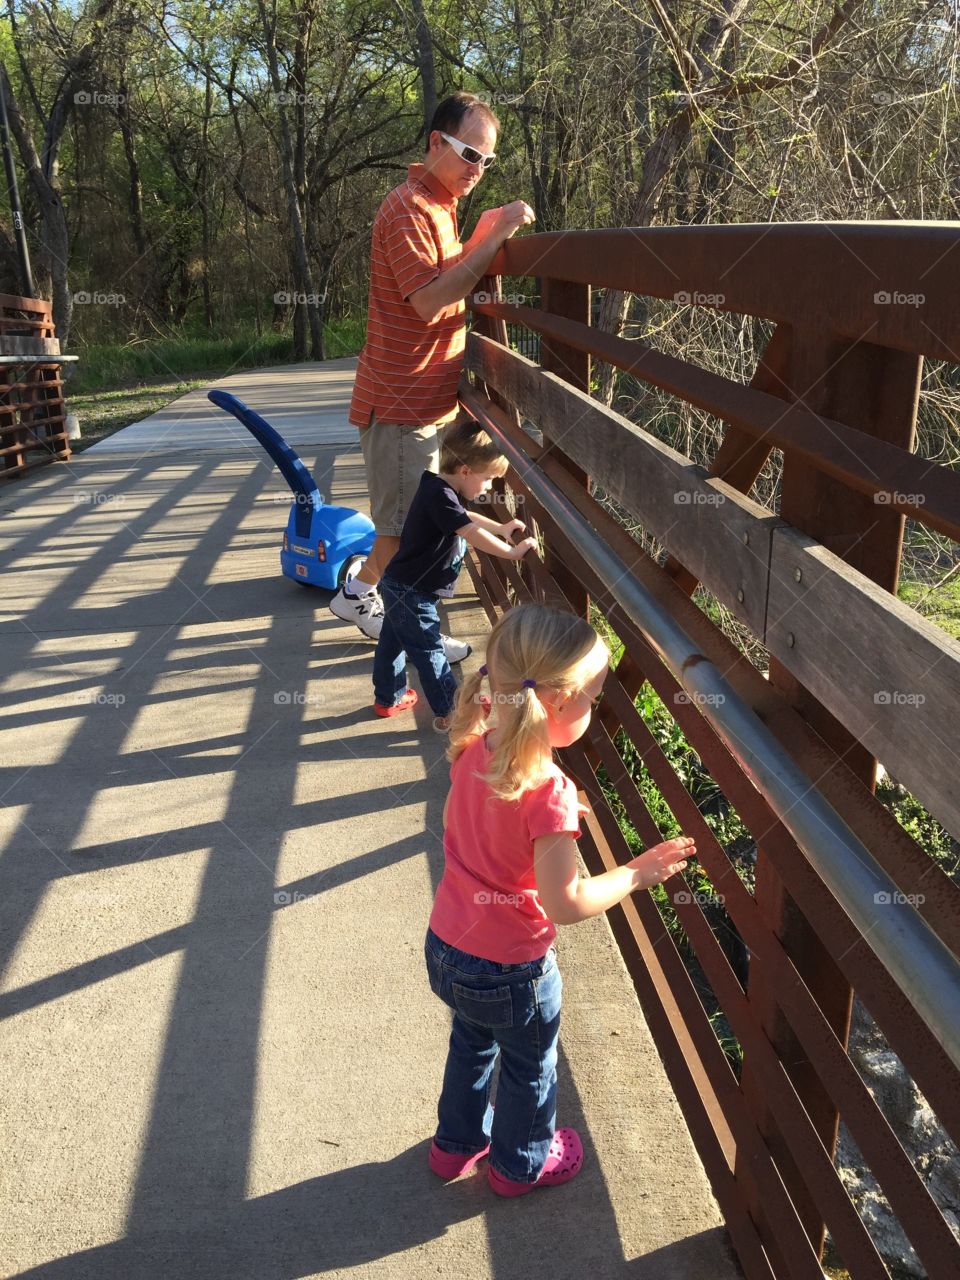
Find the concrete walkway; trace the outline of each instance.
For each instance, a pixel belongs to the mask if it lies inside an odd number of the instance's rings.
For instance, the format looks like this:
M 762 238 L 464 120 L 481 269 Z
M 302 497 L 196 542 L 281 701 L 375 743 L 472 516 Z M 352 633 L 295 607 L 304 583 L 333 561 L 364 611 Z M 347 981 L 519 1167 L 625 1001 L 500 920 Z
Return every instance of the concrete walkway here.
M 573 1185 L 512 1202 L 495 1199 L 480 1175 L 444 1187 L 426 1168 L 449 1020 L 425 982 L 421 941 L 441 863 L 446 767 L 426 714 L 386 723 L 369 715 L 372 645 L 326 610 L 327 595 L 281 577 L 277 554 L 290 496 L 266 456 L 226 430 L 218 412 L 196 394 L 78 456 L 0 490 L 0 553 L 6 569 L 2 608 L 0 900 L 4 1186 L 0 1223 L 0 1274 L 66 1280 L 291 1280 L 306 1276 L 433 1277 L 633 1277 L 654 1280 L 725 1280 L 736 1275 L 716 1207 L 604 919 L 561 932 L 566 1004 L 560 1068 L 561 1122 L 580 1127 L 588 1154 L 584 1171 Z M 254 403 L 299 446 L 328 497 L 351 506 L 366 503 L 359 448 L 346 422 L 349 364 L 244 373 L 221 384 Z M 447 614 L 450 631 L 480 643 L 487 623 L 465 586 Z

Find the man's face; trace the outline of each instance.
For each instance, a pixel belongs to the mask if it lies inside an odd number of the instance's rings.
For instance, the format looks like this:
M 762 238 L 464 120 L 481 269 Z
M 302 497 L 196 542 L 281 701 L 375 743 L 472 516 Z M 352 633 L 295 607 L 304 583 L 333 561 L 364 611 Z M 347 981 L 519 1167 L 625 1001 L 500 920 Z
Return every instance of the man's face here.
M 469 164 L 457 154 L 456 150 L 441 137 L 439 132 L 435 131 L 431 134 L 429 159 L 431 171 L 444 187 L 457 199 L 463 198 L 473 190 L 483 173 L 481 164 Z M 495 126 L 482 114 L 470 111 L 466 113 L 458 127 L 445 131 L 453 137 L 484 154 L 491 154 L 496 150 L 497 134 Z

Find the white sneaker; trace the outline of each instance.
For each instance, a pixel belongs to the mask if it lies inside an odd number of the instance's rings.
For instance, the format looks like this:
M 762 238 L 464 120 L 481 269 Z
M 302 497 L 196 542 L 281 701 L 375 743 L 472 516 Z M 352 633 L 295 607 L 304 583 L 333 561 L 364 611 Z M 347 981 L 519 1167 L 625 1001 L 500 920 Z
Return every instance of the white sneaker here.
M 460 662 L 472 652 L 472 647 L 467 643 L 444 634 L 441 637 L 446 659 L 452 665 Z
M 367 638 L 379 639 L 383 623 L 383 602 L 377 590 L 373 588 L 362 594 L 356 596 L 348 594 L 341 588 L 330 602 L 329 607 L 332 613 L 343 620 L 353 622 Z

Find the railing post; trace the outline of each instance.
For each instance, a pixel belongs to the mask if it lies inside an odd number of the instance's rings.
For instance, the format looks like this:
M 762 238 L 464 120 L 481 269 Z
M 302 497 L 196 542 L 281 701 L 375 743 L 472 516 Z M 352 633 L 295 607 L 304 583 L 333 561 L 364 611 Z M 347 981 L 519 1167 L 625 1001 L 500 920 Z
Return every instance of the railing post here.
M 909 450 L 914 445 L 921 358 L 890 349 L 794 329 L 786 399 Z M 782 476 L 780 514 L 784 520 L 814 538 L 885 589 L 896 592 L 905 519 L 895 507 L 880 505 L 785 451 Z M 848 1041 L 853 991 L 808 922 L 784 888 L 760 842 L 757 853 L 755 897 L 763 917 L 779 939 L 843 1045 Z M 835 1155 L 839 1118 L 835 1105 L 811 1067 L 779 1007 L 774 992 L 759 968 L 751 970 L 747 995 L 828 1152 Z M 769 680 L 871 791 L 876 781 L 876 760 L 776 658 L 771 657 Z M 822 1255 L 826 1227 L 769 1112 L 746 1055 L 741 1084 L 814 1248 Z M 736 1169 L 749 1189 L 752 1216 L 759 1226 L 763 1222 L 762 1191 L 744 1169 Z M 768 632 L 784 625 L 786 620 L 769 618 Z
M 542 281 L 541 310 L 589 325 L 591 317 L 590 286 L 544 277 Z M 540 362 L 543 369 L 556 375 L 580 390 L 590 393 L 590 355 L 544 336 L 541 337 Z M 573 607 L 586 616 L 589 608 L 589 598 L 585 589 L 561 562 L 547 544 L 545 551 L 546 568 L 562 589 Z M 586 488 L 588 481 L 586 473 L 566 456 L 564 449 L 564 434 L 576 430 L 576 423 L 558 423 L 543 431 L 544 445 Z

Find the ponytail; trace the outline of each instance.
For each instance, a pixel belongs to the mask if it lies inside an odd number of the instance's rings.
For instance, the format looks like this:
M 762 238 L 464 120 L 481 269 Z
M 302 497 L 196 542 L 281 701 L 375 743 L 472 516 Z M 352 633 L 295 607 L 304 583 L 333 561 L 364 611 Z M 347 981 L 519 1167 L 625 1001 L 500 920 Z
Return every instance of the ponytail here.
M 524 604 L 505 613 L 489 635 L 486 664 L 463 682 L 452 721 L 447 757 L 451 762 L 490 725 L 486 716 L 494 713 L 497 740 L 485 778 L 496 797 L 512 801 L 547 779 L 552 756 L 544 697 L 549 701 L 556 692 L 576 689 L 580 665 L 598 643 L 598 637 L 586 620 L 568 612 L 537 604 Z M 489 669 L 490 698 L 480 693 Z

